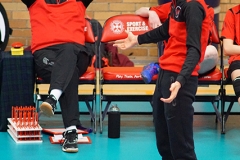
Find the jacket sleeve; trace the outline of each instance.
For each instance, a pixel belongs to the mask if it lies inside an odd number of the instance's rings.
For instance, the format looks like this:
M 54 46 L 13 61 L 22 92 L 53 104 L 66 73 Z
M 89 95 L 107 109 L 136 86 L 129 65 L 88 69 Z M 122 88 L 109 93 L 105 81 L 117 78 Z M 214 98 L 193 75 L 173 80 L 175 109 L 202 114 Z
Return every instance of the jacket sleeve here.
M 177 81 L 181 83 L 182 87 L 184 85 L 191 75 L 191 74 L 198 63 L 201 56 L 201 41 L 200 43 L 201 36 L 201 32 L 202 22 L 205 17 L 205 12 L 203 8 L 199 3 L 195 2 L 189 2 L 189 4 L 184 13 L 184 16 L 186 20 L 187 32 L 187 40 L 186 44 L 187 48 L 187 55 L 185 61 L 179 74 L 177 78 Z
M 160 41 L 167 40 L 169 37 L 168 28 L 169 30 L 169 18 L 159 27 L 154 29 L 143 34 L 138 36 L 138 42 L 140 45 L 143 44 L 152 43 L 156 43 Z

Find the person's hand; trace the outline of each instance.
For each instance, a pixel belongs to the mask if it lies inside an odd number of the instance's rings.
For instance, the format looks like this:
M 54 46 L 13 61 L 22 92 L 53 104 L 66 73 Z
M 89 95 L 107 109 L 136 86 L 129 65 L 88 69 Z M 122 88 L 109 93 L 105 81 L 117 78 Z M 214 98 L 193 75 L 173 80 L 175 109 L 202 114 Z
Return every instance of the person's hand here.
M 175 81 L 175 82 L 171 84 L 170 88 L 171 94 L 169 98 L 161 98 L 159 99 L 165 103 L 171 103 L 176 97 L 178 92 L 181 87 L 181 84 L 177 81 Z
M 123 50 L 130 48 L 137 44 L 138 44 L 138 40 L 137 39 L 138 36 L 133 34 L 134 33 L 125 30 L 125 31 L 128 35 L 128 37 L 124 39 L 118 40 L 115 41 L 113 45 L 114 46 L 115 46 Z
M 150 27 L 152 27 L 154 29 L 162 25 L 162 24 L 156 12 L 154 11 L 149 10 L 149 19 L 148 17 Z

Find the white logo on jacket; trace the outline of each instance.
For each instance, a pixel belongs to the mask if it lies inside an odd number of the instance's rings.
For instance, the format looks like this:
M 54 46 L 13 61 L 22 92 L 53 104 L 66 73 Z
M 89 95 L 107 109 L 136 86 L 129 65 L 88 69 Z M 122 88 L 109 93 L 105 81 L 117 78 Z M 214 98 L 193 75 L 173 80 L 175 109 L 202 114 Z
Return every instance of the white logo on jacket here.
M 178 18 L 181 10 L 181 7 L 179 6 L 178 5 L 175 9 L 175 18 Z

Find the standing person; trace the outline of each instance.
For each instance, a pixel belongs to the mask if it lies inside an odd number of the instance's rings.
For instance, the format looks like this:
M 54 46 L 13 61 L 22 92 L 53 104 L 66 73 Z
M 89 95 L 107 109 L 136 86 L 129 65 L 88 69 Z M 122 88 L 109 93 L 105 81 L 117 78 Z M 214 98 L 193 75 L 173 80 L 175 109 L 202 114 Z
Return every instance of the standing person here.
M 54 110 L 58 101 L 61 108 L 63 121 L 66 131 L 63 133 L 64 141 L 62 145 L 62 150 L 66 152 L 78 152 L 78 148 L 77 143 L 78 139 L 77 128 L 81 126 L 79 118 L 78 93 L 78 85 L 79 77 L 83 75 L 87 69 L 90 61 L 90 57 L 86 50 L 85 43 L 84 29 L 85 25 L 85 13 L 86 9 L 93 0 L 21 0 L 27 7 L 29 11 L 31 24 L 32 38 L 31 50 L 33 52 L 36 70 L 37 75 L 45 80 L 50 82 L 49 95 L 45 101 L 40 105 L 40 109 L 46 116 L 54 116 Z
M 168 40 L 163 54 L 159 59 L 160 69 L 161 67 L 156 86 L 156 92 L 153 98 L 153 113 L 157 144 L 158 150 L 163 160 L 174 160 L 178 159 L 191 160 L 197 160 L 194 148 L 193 131 L 193 121 L 194 109 L 192 105 L 194 101 L 198 85 L 198 75 L 199 65 L 203 60 L 206 47 L 208 43 L 209 32 L 213 18 L 207 11 L 207 6 L 203 0 L 172 0 L 170 15 L 168 19 L 159 27 L 141 35 L 133 35 L 133 33 L 126 31 L 129 36 L 125 39 L 115 41 L 114 45 L 122 49 L 127 49 L 139 44 L 156 43 L 163 40 Z
M 230 57 L 229 58 L 228 63 L 229 63 L 228 76 L 232 80 L 233 88 L 238 99 L 238 103 L 240 104 L 240 4 L 229 9 L 226 13 L 221 34 L 221 38 L 223 39 L 223 50 L 225 55 Z
M 157 6 L 147 7 L 142 7 L 135 11 L 135 14 L 144 17 L 148 17 L 149 23 L 149 24 L 152 28 L 156 28 L 162 25 L 165 21 L 168 18 L 171 7 L 171 2 L 169 2 Z M 204 59 L 200 64 L 200 68 L 198 71 L 199 74 L 202 75 L 207 73 L 215 68 L 218 62 L 218 52 L 216 48 L 216 47 L 211 44 L 209 44 L 206 49 L 204 57 Z M 159 68 L 158 64 L 156 63 L 150 63 L 149 65 L 145 66 L 142 72 L 142 76 L 145 83 L 150 83 L 153 75 L 158 73 L 157 69 Z M 211 13 L 214 18 L 214 11 L 211 7 L 212 11 Z

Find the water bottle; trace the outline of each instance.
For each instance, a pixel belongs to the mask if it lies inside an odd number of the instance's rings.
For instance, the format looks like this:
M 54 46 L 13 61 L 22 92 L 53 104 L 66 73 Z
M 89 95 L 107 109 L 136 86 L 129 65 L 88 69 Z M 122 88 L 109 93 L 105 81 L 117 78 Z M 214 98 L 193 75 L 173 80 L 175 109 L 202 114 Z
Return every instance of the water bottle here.
M 119 138 L 120 136 L 120 109 L 116 106 L 118 105 L 114 105 L 109 109 L 108 116 L 108 138 Z

